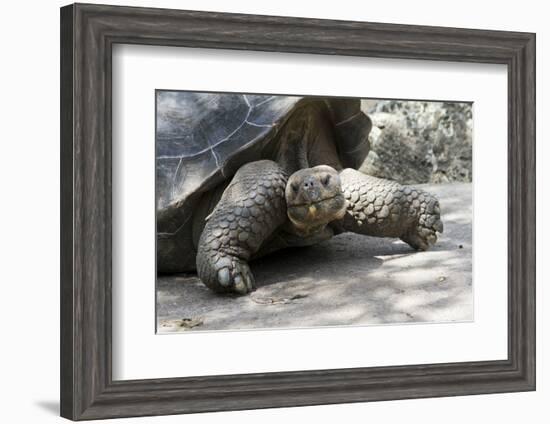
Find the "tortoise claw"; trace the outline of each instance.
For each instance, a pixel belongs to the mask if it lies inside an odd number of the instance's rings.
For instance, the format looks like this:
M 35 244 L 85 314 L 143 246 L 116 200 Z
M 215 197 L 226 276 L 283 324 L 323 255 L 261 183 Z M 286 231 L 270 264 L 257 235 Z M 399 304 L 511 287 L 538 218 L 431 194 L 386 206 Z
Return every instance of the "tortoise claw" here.
M 419 219 L 401 239 L 412 247 L 417 250 L 427 250 L 437 242 L 437 233 L 443 233 L 443 224 L 440 217 L 440 209 L 438 200 L 433 196 L 425 194 L 427 198 L 425 203 L 421 204 L 419 215 Z
M 255 290 L 254 278 L 247 263 L 237 258 L 225 256 L 216 262 L 213 266 L 213 272 L 202 273 L 201 278 L 204 283 L 213 290 L 220 293 L 231 293 L 241 295 L 247 294 Z

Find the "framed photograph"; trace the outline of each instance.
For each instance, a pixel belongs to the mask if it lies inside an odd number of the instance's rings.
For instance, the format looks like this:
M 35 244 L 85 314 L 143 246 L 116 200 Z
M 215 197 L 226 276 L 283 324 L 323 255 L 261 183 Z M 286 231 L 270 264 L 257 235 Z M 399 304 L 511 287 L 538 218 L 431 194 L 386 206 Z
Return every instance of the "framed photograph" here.
M 523 391 L 535 390 L 535 34 L 527 33 L 77 4 L 61 8 L 61 416 L 78 420 Z

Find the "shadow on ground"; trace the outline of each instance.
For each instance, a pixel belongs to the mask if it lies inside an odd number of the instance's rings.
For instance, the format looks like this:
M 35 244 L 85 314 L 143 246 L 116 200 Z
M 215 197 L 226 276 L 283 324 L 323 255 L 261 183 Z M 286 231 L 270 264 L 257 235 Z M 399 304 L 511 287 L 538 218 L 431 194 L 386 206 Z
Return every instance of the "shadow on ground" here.
M 397 323 L 467 321 L 473 319 L 471 223 L 472 219 L 471 184 L 465 183 L 422 186 L 439 197 L 445 229 L 437 244 L 428 252 L 416 252 L 403 242 L 393 239 L 382 239 L 350 234 L 343 234 L 316 246 L 285 250 L 255 261 L 251 265 L 258 289 L 248 297 L 224 297 L 214 294 L 201 283 L 195 275 L 162 276 L 158 278 L 157 291 L 158 333 L 171 332 L 348 325 L 364 325 Z

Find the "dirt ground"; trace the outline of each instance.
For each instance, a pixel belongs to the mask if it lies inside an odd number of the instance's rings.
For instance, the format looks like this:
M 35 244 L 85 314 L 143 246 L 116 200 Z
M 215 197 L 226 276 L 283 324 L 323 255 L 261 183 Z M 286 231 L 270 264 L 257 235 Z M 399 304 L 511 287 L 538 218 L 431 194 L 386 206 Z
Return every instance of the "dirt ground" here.
M 162 333 L 190 331 L 235 330 L 344 325 L 396 324 L 400 323 L 466 321 L 473 319 L 472 262 L 472 192 L 470 183 L 451 183 L 436 185 L 418 185 L 439 196 L 445 230 L 438 242 L 429 252 L 417 252 L 399 240 L 374 238 L 351 234 L 343 234 L 313 247 L 289 249 L 252 262 L 251 267 L 258 289 L 250 295 L 242 297 L 225 297 L 214 294 L 202 284 L 196 275 L 161 276 L 157 283 L 157 332 Z

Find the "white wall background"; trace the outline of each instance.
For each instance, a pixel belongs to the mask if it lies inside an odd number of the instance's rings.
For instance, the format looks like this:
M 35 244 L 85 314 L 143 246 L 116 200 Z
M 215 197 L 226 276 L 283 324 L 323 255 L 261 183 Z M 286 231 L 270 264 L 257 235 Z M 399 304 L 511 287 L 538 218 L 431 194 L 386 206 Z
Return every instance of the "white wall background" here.
M 0 281 L 2 285 L 0 313 L 0 392 L 1 400 L 0 417 L 1 422 L 61 422 L 57 416 L 59 385 L 59 334 L 59 252 L 59 8 L 64 2 L 49 0 L 5 3 L 2 7 L 0 85 L 2 137 L 0 144 L 0 181 L 2 200 L 0 210 Z M 492 421 L 500 423 L 547 422 L 550 415 L 550 369 L 547 365 L 550 315 L 543 307 L 549 303 L 550 290 L 543 286 L 550 269 L 543 241 L 550 237 L 550 225 L 543 225 L 544 216 L 550 209 L 550 193 L 545 187 L 550 181 L 550 169 L 545 164 L 550 158 L 550 149 L 542 143 L 549 131 L 543 128 L 545 112 L 550 101 L 550 91 L 544 79 L 548 71 L 550 29 L 548 25 L 550 16 L 543 2 L 534 0 L 485 2 L 466 0 L 459 2 L 393 0 L 389 2 L 371 2 L 352 0 L 298 2 L 294 0 L 258 1 L 249 0 L 127 1 L 111 1 L 115 4 L 337 19 L 525 31 L 537 32 L 537 65 L 538 205 L 537 209 L 538 241 L 538 326 L 538 391 L 533 393 L 476 396 L 268 410 L 135 419 L 120 422 L 177 422 L 200 423 L 237 422 L 241 423 L 313 421 L 322 422 L 360 422 L 455 423 Z

